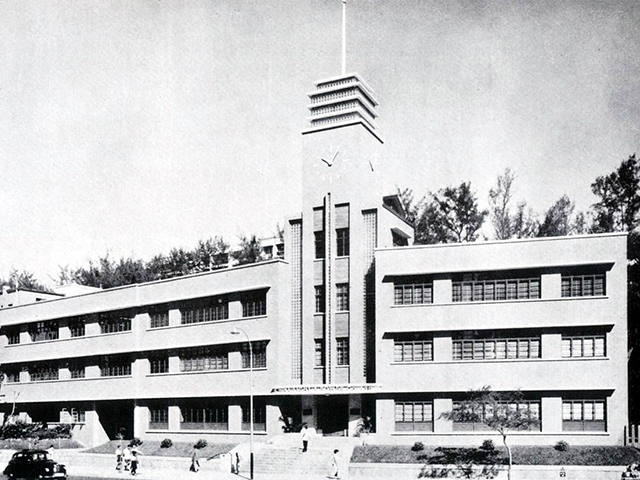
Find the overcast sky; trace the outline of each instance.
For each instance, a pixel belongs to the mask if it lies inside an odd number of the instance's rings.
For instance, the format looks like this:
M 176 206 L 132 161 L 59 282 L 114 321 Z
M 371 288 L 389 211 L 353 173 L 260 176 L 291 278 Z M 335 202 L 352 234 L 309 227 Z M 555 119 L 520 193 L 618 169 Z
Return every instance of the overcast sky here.
M 80 1 L 0 0 L 0 278 L 12 268 L 33 270 L 45 283 L 56 277 L 59 265 L 79 266 L 104 253 L 148 258 L 177 246 L 192 247 L 198 239 L 220 234 L 233 241 L 239 234 L 270 234 L 284 217 L 299 210 L 301 163 L 301 131 L 305 126 L 307 96 L 316 80 L 340 73 L 340 0 Z M 565 192 L 584 210 L 594 201 L 589 186 L 596 176 L 610 172 L 640 146 L 640 2 L 633 0 L 609 1 L 349 0 L 347 70 L 360 72 L 377 94 L 389 185 L 408 186 L 421 193 L 470 180 L 483 205 L 496 176 L 508 166 L 517 172 L 517 195 L 541 212 Z

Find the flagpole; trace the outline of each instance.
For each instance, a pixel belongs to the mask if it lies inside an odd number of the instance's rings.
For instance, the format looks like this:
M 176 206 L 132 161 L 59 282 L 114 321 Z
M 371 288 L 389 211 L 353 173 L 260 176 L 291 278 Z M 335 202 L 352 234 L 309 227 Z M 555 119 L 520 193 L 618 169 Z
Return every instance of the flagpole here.
M 343 5 L 342 12 L 342 76 L 346 75 L 346 0 L 342 0 L 342 7 Z

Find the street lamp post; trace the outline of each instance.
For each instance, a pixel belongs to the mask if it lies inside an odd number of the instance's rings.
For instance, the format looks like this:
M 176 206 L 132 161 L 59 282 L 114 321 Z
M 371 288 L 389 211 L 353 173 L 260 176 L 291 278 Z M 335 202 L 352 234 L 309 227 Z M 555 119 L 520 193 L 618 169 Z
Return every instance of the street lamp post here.
M 248 335 L 243 329 L 236 327 L 230 333 L 234 335 L 244 334 L 244 335 L 249 346 L 249 361 L 250 383 L 250 403 L 249 407 L 250 421 L 250 479 L 254 480 L 254 460 L 253 445 L 254 423 L 254 410 L 253 406 L 254 402 L 253 395 L 253 364 L 252 345 Z

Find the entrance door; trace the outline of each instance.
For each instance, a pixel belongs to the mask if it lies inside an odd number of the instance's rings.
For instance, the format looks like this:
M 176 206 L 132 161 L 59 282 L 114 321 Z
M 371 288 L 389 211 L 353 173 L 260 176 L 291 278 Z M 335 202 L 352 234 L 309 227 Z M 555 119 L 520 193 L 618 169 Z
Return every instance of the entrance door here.
M 105 401 L 103 402 L 96 402 L 96 410 L 103 428 L 111 440 L 120 438 L 129 439 L 133 438 L 133 424 L 134 408 L 133 401 Z
M 330 396 L 318 397 L 318 429 L 322 430 L 323 435 L 346 436 L 348 429 L 349 407 L 348 396 L 345 395 L 341 396 Z

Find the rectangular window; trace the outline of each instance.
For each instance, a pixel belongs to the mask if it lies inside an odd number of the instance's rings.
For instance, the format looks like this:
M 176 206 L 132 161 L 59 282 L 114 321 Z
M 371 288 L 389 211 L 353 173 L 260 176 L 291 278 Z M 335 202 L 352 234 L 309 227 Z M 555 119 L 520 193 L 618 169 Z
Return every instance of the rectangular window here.
M 576 336 L 562 335 L 562 357 L 565 358 L 588 357 L 606 357 L 605 339 L 605 335 L 585 336 Z
M 29 367 L 29 378 L 31 382 L 42 381 L 59 380 L 59 370 L 58 365 L 49 363 L 42 363 L 35 365 Z
M 85 410 L 73 408 L 71 408 L 70 412 L 69 410 L 70 420 L 74 423 L 85 423 L 86 421 L 86 414 Z
M 246 297 L 242 298 L 241 303 L 242 305 L 243 317 L 265 316 L 267 312 L 266 291 L 261 293 L 253 293 Z
M 151 329 L 157 328 L 168 327 L 169 325 L 169 312 L 167 307 L 153 307 L 149 310 L 150 324 Z
M 101 377 L 131 376 L 131 358 L 127 356 L 106 356 L 101 359 L 100 366 L 100 371 Z
M 541 342 L 540 337 L 522 337 L 518 338 L 497 338 L 475 339 L 453 339 L 453 360 L 489 360 L 512 359 L 523 359 L 540 358 L 541 352 Z
M 85 328 L 85 317 L 78 317 L 70 320 L 69 325 L 70 334 L 72 338 L 84 337 L 86 333 Z
M 349 311 L 349 285 L 345 283 L 343 284 L 336 284 L 336 311 Z
M 15 327 L 14 328 L 10 328 L 6 330 L 7 344 L 9 345 L 13 345 L 20 344 L 20 332 L 19 328 Z
M 315 313 L 325 313 L 325 291 L 324 286 L 315 286 Z
M 320 339 L 315 339 L 315 367 L 325 367 L 325 349 L 324 340 Z
M 149 408 L 149 429 L 157 430 L 159 429 L 164 430 L 168 429 L 168 406 L 153 406 Z
M 106 334 L 130 331 L 131 329 L 131 317 L 128 313 L 122 312 L 107 312 L 105 313 L 100 313 L 99 317 L 99 321 L 102 334 Z
M 336 253 L 338 257 L 349 256 L 350 252 L 349 237 L 349 228 L 341 228 L 336 230 Z
M 85 365 L 79 361 L 75 361 L 68 364 L 68 367 L 70 374 L 71 379 L 78 379 L 85 378 Z
M 496 414 L 504 416 L 509 416 L 510 412 L 517 412 L 522 413 L 522 416 L 527 417 L 533 422 L 526 428 L 521 428 L 521 430 L 540 431 L 540 401 L 535 400 L 533 401 L 523 401 L 515 403 L 506 403 L 500 402 L 495 405 L 479 405 L 474 413 L 477 415 L 478 422 L 453 422 L 453 431 L 480 431 L 490 430 L 492 429 L 483 422 L 489 417 Z M 456 410 L 467 407 L 463 402 L 453 402 L 453 409 Z M 517 418 L 522 418 L 519 414 Z
M 433 303 L 433 285 L 430 283 L 425 283 L 421 284 L 394 284 L 394 305 L 427 304 Z
M 267 341 L 261 341 L 259 342 L 251 342 L 252 349 L 253 359 L 253 368 L 267 368 Z M 242 368 L 249 368 L 249 350 L 247 344 L 242 344 L 242 351 L 241 355 L 242 359 Z
M 433 361 L 433 343 L 432 339 L 416 340 L 402 340 L 396 339 L 394 342 L 394 362 L 412 362 Z
M 221 298 L 209 298 L 207 299 L 197 300 L 184 303 L 180 308 L 181 316 L 181 324 L 190 324 L 214 321 L 229 319 L 228 300 Z
M 399 432 L 414 431 L 433 431 L 433 406 L 432 402 L 420 401 L 411 401 L 403 402 L 395 401 L 395 431 Z
M 563 400 L 563 431 L 606 431 L 605 399 L 600 400 Z
M 4 379 L 6 383 L 19 383 L 20 381 L 20 370 L 16 369 L 11 369 L 4 371 Z
M 603 296 L 606 294 L 605 285 L 605 274 L 594 274 L 592 275 L 562 275 L 562 284 L 561 297 Z
M 168 355 L 154 355 L 149 358 L 150 370 L 150 374 L 154 374 L 167 373 L 169 372 L 169 360 Z
M 344 366 L 349 365 L 349 338 L 336 338 L 337 352 L 337 366 Z
M 253 412 L 253 422 L 255 431 L 266 431 L 266 403 L 264 399 L 259 397 L 254 399 Z M 249 400 L 244 400 L 241 405 L 242 413 L 242 422 L 241 429 L 244 431 L 249 431 L 251 420 L 249 413 Z
M 315 243 L 315 259 L 325 259 L 325 244 L 324 231 L 314 231 Z
M 180 355 L 180 372 L 208 371 L 217 370 L 224 370 L 228 369 L 228 352 L 210 347 L 201 347 L 197 348 L 191 348 L 183 351 Z
M 228 430 L 228 406 L 225 400 L 203 402 L 205 405 L 186 405 L 181 407 L 181 423 L 180 428 L 186 430 L 220 430 L 224 431 Z
M 56 319 L 55 321 L 37 322 L 29 325 L 28 328 L 29 333 L 32 342 L 46 341 L 51 340 L 57 340 L 59 337 L 59 333 L 58 322 Z
M 540 277 L 535 278 L 513 279 L 498 279 L 471 281 L 453 282 L 452 287 L 452 302 L 473 302 L 492 301 L 509 300 L 540 299 Z

